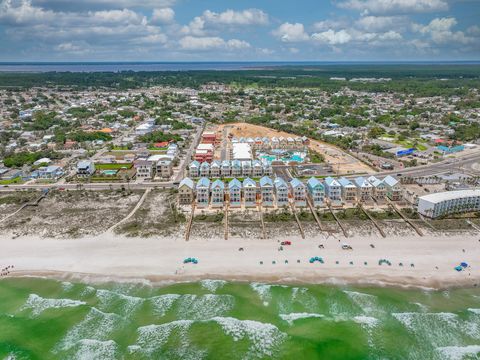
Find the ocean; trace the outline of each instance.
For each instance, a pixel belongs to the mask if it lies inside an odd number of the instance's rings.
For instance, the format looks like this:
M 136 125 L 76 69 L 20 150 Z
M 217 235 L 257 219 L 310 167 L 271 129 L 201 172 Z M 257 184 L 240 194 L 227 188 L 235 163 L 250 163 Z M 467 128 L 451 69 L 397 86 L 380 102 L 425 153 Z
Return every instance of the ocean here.
M 257 283 L 240 283 L 210 280 L 200 282 L 155 286 L 145 283 L 138 284 L 110 283 L 95 285 L 35 278 L 7 278 L 0 281 L 0 359 L 294 359 L 480 359 L 480 289 L 462 289 L 439 291 L 398 289 L 394 288 L 311 285 L 286 286 Z

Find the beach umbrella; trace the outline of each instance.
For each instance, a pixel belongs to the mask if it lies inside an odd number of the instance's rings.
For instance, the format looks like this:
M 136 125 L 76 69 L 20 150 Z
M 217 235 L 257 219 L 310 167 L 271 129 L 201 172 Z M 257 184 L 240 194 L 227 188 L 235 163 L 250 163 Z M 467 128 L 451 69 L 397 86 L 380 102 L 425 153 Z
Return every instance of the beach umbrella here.
M 468 264 L 465 262 L 463 262 L 459 265 L 462 266 L 464 268 L 468 267 Z
M 463 270 L 463 267 L 461 266 L 456 266 L 454 269 L 459 272 Z

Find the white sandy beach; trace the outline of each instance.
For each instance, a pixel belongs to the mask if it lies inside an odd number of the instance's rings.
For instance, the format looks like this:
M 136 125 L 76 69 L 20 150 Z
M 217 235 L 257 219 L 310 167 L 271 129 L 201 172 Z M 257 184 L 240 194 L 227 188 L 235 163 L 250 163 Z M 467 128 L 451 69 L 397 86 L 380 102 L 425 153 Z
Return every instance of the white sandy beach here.
M 280 240 L 244 239 L 232 238 L 228 240 L 219 239 L 186 241 L 181 237 L 176 239 L 158 238 L 128 238 L 105 233 L 100 236 L 66 240 L 62 239 L 27 237 L 14 238 L 6 235 L 0 236 L 0 267 L 14 265 L 14 271 L 8 276 L 46 276 L 83 281 L 134 281 L 145 280 L 153 282 L 186 281 L 205 279 L 215 279 L 259 281 L 294 283 L 298 282 L 323 283 L 379 284 L 439 288 L 457 286 L 477 286 L 480 282 L 480 235 L 431 235 L 381 238 L 375 236 L 346 238 L 321 235 L 314 239 L 288 238 L 294 245 L 284 247 L 285 251 L 278 251 Z M 467 262 L 471 267 L 461 272 L 454 271 L 454 267 L 463 261 Z M 310 264 L 308 260 L 313 256 L 321 256 L 326 263 Z M 183 260 L 188 257 L 196 257 L 200 263 L 183 265 Z M 348 243 L 354 248 L 350 251 L 341 249 L 341 243 Z M 378 265 L 379 259 L 388 259 L 393 265 Z M 323 244 L 325 249 L 319 249 L 318 244 Z M 238 247 L 243 247 L 246 251 L 240 252 Z

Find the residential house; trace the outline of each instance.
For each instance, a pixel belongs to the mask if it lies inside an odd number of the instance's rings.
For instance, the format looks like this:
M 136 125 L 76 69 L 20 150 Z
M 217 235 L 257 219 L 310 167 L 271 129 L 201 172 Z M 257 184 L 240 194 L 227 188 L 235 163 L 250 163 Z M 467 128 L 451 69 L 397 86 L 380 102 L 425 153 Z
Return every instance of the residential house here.
M 290 185 L 292 189 L 293 198 L 296 206 L 305 207 L 306 205 L 306 187 L 304 183 L 298 179 L 296 178 L 295 178 L 290 181 Z
M 272 176 L 273 172 L 272 165 L 270 161 L 267 161 L 263 162 L 263 174 L 267 176 Z
M 288 205 L 289 201 L 289 188 L 286 182 L 281 178 L 277 177 L 276 179 L 275 177 L 274 183 L 276 199 L 277 206 L 284 206 Z
M 250 178 L 247 177 L 243 182 L 243 189 L 245 206 L 254 206 L 256 205 L 257 195 L 257 185 L 255 181 Z
M 150 161 L 146 159 L 139 159 L 134 162 L 134 166 L 136 170 L 136 175 L 137 179 L 150 179 L 154 177 L 155 168 L 154 167 L 154 162 Z
M 210 177 L 213 178 L 219 178 L 221 174 L 221 168 L 222 164 L 220 161 L 216 160 L 212 162 L 210 166 Z
M 311 177 L 307 182 L 307 188 L 311 198 L 313 201 L 313 205 L 316 206 L 322 206 L 324 205 L 325 197 L 325 188 L 321 181 L 314 177 Z
M 398 201 L 402 200 L 402 190 L 400 182 L 392 176 L 388 175 L 389 176 L 385 177 L 383 181 L 386 187 L 386 195 L 390 200 L 394 201 Z
M 196 194 L 197 206 L 200 207 L 207 207 L 209 203 L 210 187 L 210 181 L 207 177 L 203 177 L 198 180 L 196 187 Z
M 211 188 L 211 205 L 214 207 L 223 207 L 224 203 L 225 193 L 225 186 L 224 182 L 219 179 L 217 179 L 212 183 Z
M 35 179 L 57 179 L 64 175 L 64 171 L 62 167 L 54 165 L 49 165 L 51 166 L 41 167 L 36 170 L 32 172 L 31 177 Z
M 230 177 L 231 175 L 231 165 L 229 160 L 224 160 L 223 162 L 222 160 L 221 171 L 221 176 L 224 177 Z
M 200 165 L 200 176 L 203 177 L 209 177 L 210 173 L 210 164 L 207 162 L 202 162 Z
M 171 160 L 166 159 L 162 160 L 158 160 L 156 164 L 156 175 L 162 178 L 167 179 L 171 177 L 173 173 L 173 164 Z
M 367 179 L 363 177 L 358 177 L 354 179 L 354 182 L 357 187 L 357 200 L 362 202 L 371 201 L 373 193 L 373 186 L 369 183 Z
M 234 177 L 241 177 L 242 175 L 242 169 L 241 162 L 237 160 L 233 160 L 231 163 L 231 176 Z
M 242 161 L 242 174 L 244 177 L 248 177 L 252 175 L 252 168 L 251 161 Z
M 385 201 L 387 188 L 384 182 L 374 176 L 369 176 L 368 181 L 372 184 L 373 188 L 373 195 L 374 199 L 378 202 L 382 202 Z
M 228 184 L 228 190 L 229 200 L 230 206 L 241 206 L 241 202 L 242 184 L 238 179 L 234 178 Z
M 263 167 L 262 163 L 258 160 L 254 160 L 252 164 L 252 176 L 258 178 L 262 176 L 263 174 Z
M 88 177 L 94 174 L 95 172 L 95 166 L 93 161 L 89 160 L 82 160 L 77 163 L 77 168 L 76 173 L 78 177 Z
M 200 163 L 197 161 L 192 161 L 189 166 L 189 176 L 193 178 L 195 178 L 199 177 L 200 173 Z
M 357 199 L 357 186 L 351 182 L 351 181 L 344 177 L 343 177 L 338 180 L 339 184 L 340 183 L 342 190 L 342 198 L 344 202 L 350 203 L 354 203 Z
M 271 178 L 267 176 L 265 176 L 261 178 L 259 182 L 260 186 L 260 190 L 262 202 L 263 207 L 264 206 L 273 206 L 274 197 L 273 194 L 273 182 Z
M 331 177 L 327 177 L 325 180 L 325 188 L 327 197 L 329 198 L 330 202 L 335 203 L 341 202 L 342 198 L 342 188 L 340 183 L 335 179 Z
M 191 205 L 193 201 L 194 197 L 195 184 L 194 184 L 193 180 L 187 177 L 183 179 L 180 183 L 178 188 L 179 200 L 179 204 L 184 205 Z

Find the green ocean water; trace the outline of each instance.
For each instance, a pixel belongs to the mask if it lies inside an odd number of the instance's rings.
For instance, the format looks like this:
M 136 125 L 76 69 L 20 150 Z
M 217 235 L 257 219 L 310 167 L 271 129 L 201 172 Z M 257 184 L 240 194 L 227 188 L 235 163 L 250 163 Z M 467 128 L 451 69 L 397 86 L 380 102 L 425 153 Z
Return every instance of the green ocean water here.
M 480 289 L 464 289 L 444 291 L 410 290 L 384 288 L 313 285 L 288 286 L 208 281 L 161 286 L 151 286 L 147 284 L 114 284 L 92 285 L 31 278 L 0 280 L 0 359 L 289 359 L 480 359 Z

